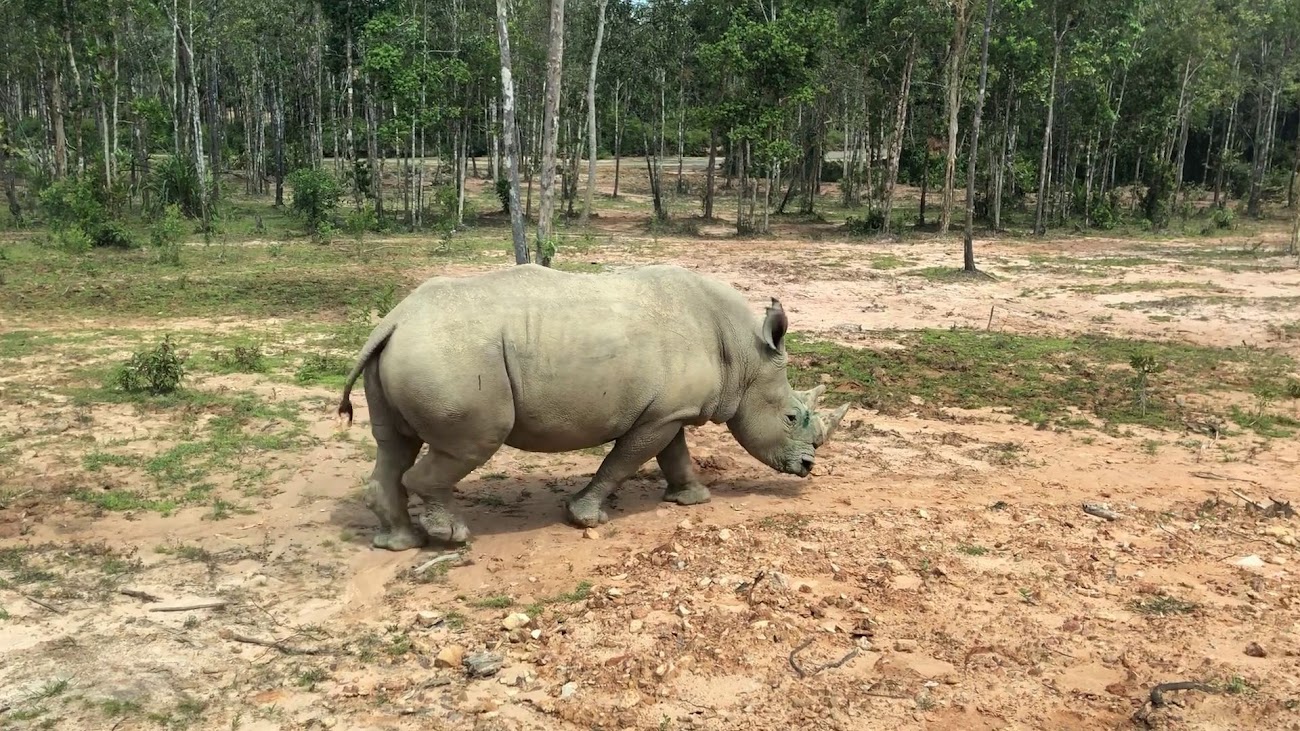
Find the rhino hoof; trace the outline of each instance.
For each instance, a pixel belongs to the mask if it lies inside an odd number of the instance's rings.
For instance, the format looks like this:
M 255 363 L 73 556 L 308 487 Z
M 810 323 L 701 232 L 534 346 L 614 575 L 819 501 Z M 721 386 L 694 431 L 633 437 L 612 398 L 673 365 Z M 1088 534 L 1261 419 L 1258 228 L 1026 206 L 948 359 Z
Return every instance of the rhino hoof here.
M 427 540 L 425 536 L 417 530 L 394 530 L 387 532 L 380 532 L 373 537 L 372 542 L 373 547 L 394 551 L 403 551 L 423 547 Z
M 420 516 L 419 521 L 428 534 L 430 538 L 447 544 L 464 544 L 470 539 L 470 533 L 468 527 L 457 517 L 445 510 L 431 510 Z
M 697 483 L 684 486 L 675 490 L 671 488 L 664 493 L 663 500 L 667 502 L 673 502 L 683 506 L 701 504 L 710 501 L 711 495 L 708 489 Z
M 596 527 L 609 521 L 609 517 L 606 511 L 597 507 L 593 508 L 587 503 L 580 501 L 576 501 L 567 503 L 567 513 L 570 521 L 578 527 L 585 528 L 591 528 Z

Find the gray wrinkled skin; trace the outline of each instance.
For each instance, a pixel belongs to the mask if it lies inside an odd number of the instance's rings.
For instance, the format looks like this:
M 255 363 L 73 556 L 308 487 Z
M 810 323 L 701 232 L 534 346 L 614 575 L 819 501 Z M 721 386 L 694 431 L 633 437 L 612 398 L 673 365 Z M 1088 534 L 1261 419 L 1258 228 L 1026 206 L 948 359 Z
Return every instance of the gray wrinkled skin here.
M 429 537 L 458 544 L 469 539 L 468 527 L 448 507 L 453 486 L 487 461 L 503 444 L 528 452 L 566 452 L 614 442 L 612 448 L 587 486 L 567 501 L 567 517 L 580 528 L 607 522 L 604 499 L 653 456 L 668 483 L 663 499 L 686 505 L 708 502 L 709 492 L 695 477 L 683 427 L 722 422 L 750 455 L 777 471 L 806 478 L 814 467 L 816 450 L 829 439 L 848 408 L 817 412 L 824 385 L 801 393 L 789 385 L 784 338 L 789 322 L 776 298 L 759 321 L 739 293 L 723 284 L 675 266 L 654 265 L 615 274 L 573 274 L 529 264 L 470 277 L 441 277 L 428 280 L 399 303 L 374 329 L 345 385 L 338 412 L 352 421 L 350 390 L 362 375 L 378 457 L 367 485 L 366 502 L 381 524 L 372 544 L 395 551 L 423 546 Z M 427 507 L 417 527 L 407 511 L 408 490 L 420 495 Z M 416 461 L 423 443 L 430 450 Z

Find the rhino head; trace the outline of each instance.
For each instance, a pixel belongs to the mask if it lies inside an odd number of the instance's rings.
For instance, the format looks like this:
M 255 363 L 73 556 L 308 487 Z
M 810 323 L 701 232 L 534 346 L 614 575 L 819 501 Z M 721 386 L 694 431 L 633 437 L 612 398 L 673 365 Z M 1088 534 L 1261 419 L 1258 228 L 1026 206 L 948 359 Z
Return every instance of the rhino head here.
M 824 384 L 803 392 L 792 389 L 787 376 L 787 356 L 784 343 L 788 319 L 779 301 L 774 298 L 767 310 L 760 332 L 755 335 L 756 357 L 746 359 L 749 372 L 737 411 L 727 423 L 730 432 L 750 455 L 779 472 L 807 477 L 815 466 L 815 451 L 828 441 L 847 412 L 847 403 L 834 411 L 817 411 L 817 404 L 825 390 Z

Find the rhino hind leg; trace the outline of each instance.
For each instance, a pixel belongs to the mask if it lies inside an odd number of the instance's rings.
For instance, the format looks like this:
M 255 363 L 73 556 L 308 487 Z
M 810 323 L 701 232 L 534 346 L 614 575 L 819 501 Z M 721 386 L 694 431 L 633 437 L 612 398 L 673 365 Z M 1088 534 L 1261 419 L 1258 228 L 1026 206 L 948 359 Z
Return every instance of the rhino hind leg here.
M 667 425 L 655 425 L 636 428 L 617 440 L 586 487 L 567 501 L 566 512 L 570 522 L 580 527 L 594 527 L 609 521 L 609 516 L 603 508 L 605 499 L 648 460 L 662 451 L 681 430 L 681 425 L 675 423 Z
M 664 501 L 677 503 L 681 505 L 694 505 L 708 502 L 711 498 L 709 490 L 696 478 L 686 441 L 683 427 L 667 446 L 656 457 L 661 471 L 667 482 L 667 488 L 663 496 Z
M 454 485 L 490 459 L 500 445 L 498 444 L 490 449 L 457 456 L 441 450 L 430 449 L 402 478 L 403 484 L 425 501 L 425 509 L 418 520 L 430 538 L 450 544 L 463 544 L 469 540 L 470 532 L 463 520 L 449 509 Z
M 377 448 L 376 462 L 365 488 L 365 505 L 376 515 L 381 527 L 372 540 L 373 547 L 399 551 L 422 547 L 428 539 L 418 526 L 412 523 L 408 510 L 408 494 L 402 483 L 402 476 L 414 463 L 422 445 L 422 440 L 399 433 L 396 427 L 397 420 L 388 405 L 381 388 L 367 372 L 366 391 L 370 409 L 372 433 L 375 439 Z

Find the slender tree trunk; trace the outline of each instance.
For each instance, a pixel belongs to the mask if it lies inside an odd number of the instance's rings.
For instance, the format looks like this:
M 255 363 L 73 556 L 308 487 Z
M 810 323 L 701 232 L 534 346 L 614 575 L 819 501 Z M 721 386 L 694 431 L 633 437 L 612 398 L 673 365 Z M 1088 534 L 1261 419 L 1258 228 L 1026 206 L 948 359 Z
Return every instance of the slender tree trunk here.
M 22 211 L 17 194 L 15 174 L 8 162 L 10 154 L 11 142 L 7 137 L 0 136 L 0 182 L 3 186 L 10 214 L 15 224 L 20 227 L 22 226 Z
M 564 35 L 564 10 L 565 0 L 550 0 L 550 16 L 546 79 L 545 84 L 545 104 L 543 115 L 542 165 L 541 169 L 539 215 L 536 244 L 538 263 L 549 267 L 554 244 L 552 240 L 552 220 L 554 208 L 554 180 L 556 172 L 556 163 Z
M 1049 169 L 1049 155 L 1051 148 L 1055 106 L 1056 84 L 1065 30 L 1054 31 L 1054 43 L 1052 67 L 1050 76 L 1047 114 L 1040 162 L 1038 187 L 1035 211 L 1034 233 L 1040 235 L 1045 232 L 1044 217 L 1046 199 L 1048 191 Z
M 676 193 L 680 196 L 686 192 L 683 175 L 684 161 L 684 120 L 685 116 L 684 93 L 684 80 L 679 75 L 679 93 L 677 143 L 677 169 L 675 187 Z
M 57 64 L 51 64 L 50 79 L 51 96 L 50 111 L 51 124 L 54 138 L 54 166 L 56 179 L 62 179 L 66 177 L 68 172 L 68 154 L 65 121 L 66 102 L 63 93 L 60 75 L 57 70 Z
M 1280 89 L 1280 78 L 1271 85 L 1267 110 L 1261 124 L 1256 127 L 1262 131 L 1262 141 L 1258 145 L 1256 151 L 1247 206 L 1248 214 L 1253 217 L 1260 217 L 1262 210 L 1262 189 L 1263 179 L 1266 173 L 1269 159 L 1272 153 L 1273 132 L 1275 128 L 1273 123 L 1276 116 L 1277 102 Z
M 284 205 L 283 195 L 284 171 L 284 115 L 282 89 L 281 82 L 277 79 L 274 89 L 273 106 L 273 114 L 275 153 L 275 201 L 274 205 L 278 208 Z
M 376 219 L 381 222 L 384 216 L 382 171 L 380 156 L 381 152 L 378 138 L 379 118 L 379 109 L 375 102 L 373 85 L 368 84 L 365 105 L 365 110 L 368 132 L 368 139 L 367 152 L 372 192 L 374 193 Z
M 715 126 L 710 126 L 709 154 L 706 175 L 706 187 L 704 201 L 704 219 L 709 220 L 713 219 L 714 207 L 714 183 L 715 173 L 717 132 Z
M 355 115 L 354 101 L 355 93 L 355 78 L 353 62 L 353 31 L 350 19 L 345 38 L 345 50 L 346 68 L 345 72 L 346 92 L 346 122 L 344 136 L 344 160 L 349 178 L 352 182 L 355 209 L 360 212 L 362 203 L 362 193 L 357 178 L 357 167 L 355 163 L 356 151 L 354 137 Z M 349 13 L 351 9 L 351 1 L 348 5 Z
M 593 205 L 598 147 L 596 109 L 596 85 L 599 57 L 603 40 L 607 0 L 600 0 L 598 8 L 597 31 L 592 53 L 587 88 L 587 118 L 588 158 L 587 175 L 582 216 L 582 223 L 588 223 Z
M 905 130 L 912 75 L 919 43 L 919 39 L 914 35 L 909 45 L 908 53 L 903 70 L 894 115 L 894 126 L 891 137 L 886 186 L 883 204 L 883 230 L 888 233 L 892 227 L 891 217 L 894 194 L 897 181 L 903 141 Z
M 614 157 L 615 167 L 612 197 L 617 199 L 618 195 L 620 179 L 622 126 L 620 112 L 622 102 L 621 79 L 616 79 L 614 99 L 615 132 L 614 147 Z
M 507 0 L 496 0 L 496 19 L 501 71 L 502 118 L 503 128 L 501 137 L 504 148 L 504 155 L 510 182 L 509 205 L 516 264 L 526 264 L 529 260 L 529 252 L 526 239 L 524 215 L 520 199 L 520 166 L 515 111 L 515 94 L 509 38 L 508 33 Z
M 970 273 L 976 272 L 973 243 L 973 219 L 976 170 L 979 148 L 979 141 L 987 80 L 989 37 L 995 9 L 995 0 L 985 0 L 987 5 L 981 45 L 980 78 L 972 125 L 970 148 L 968 160 L 964 230 L 963 271 Z
M 960 96 L 963 66 L 962 62 L 970 16 L 970 0 L 954 0 L 955 26 L 949 50 L 949 58 L 945 74 L 946 80 L 947 142 L 941 212 L 939 223 L 939 234 L 947 234 L 951 222 L 955 191 L 955 168 L 958 146 L 958 127 L 960 107 Z

